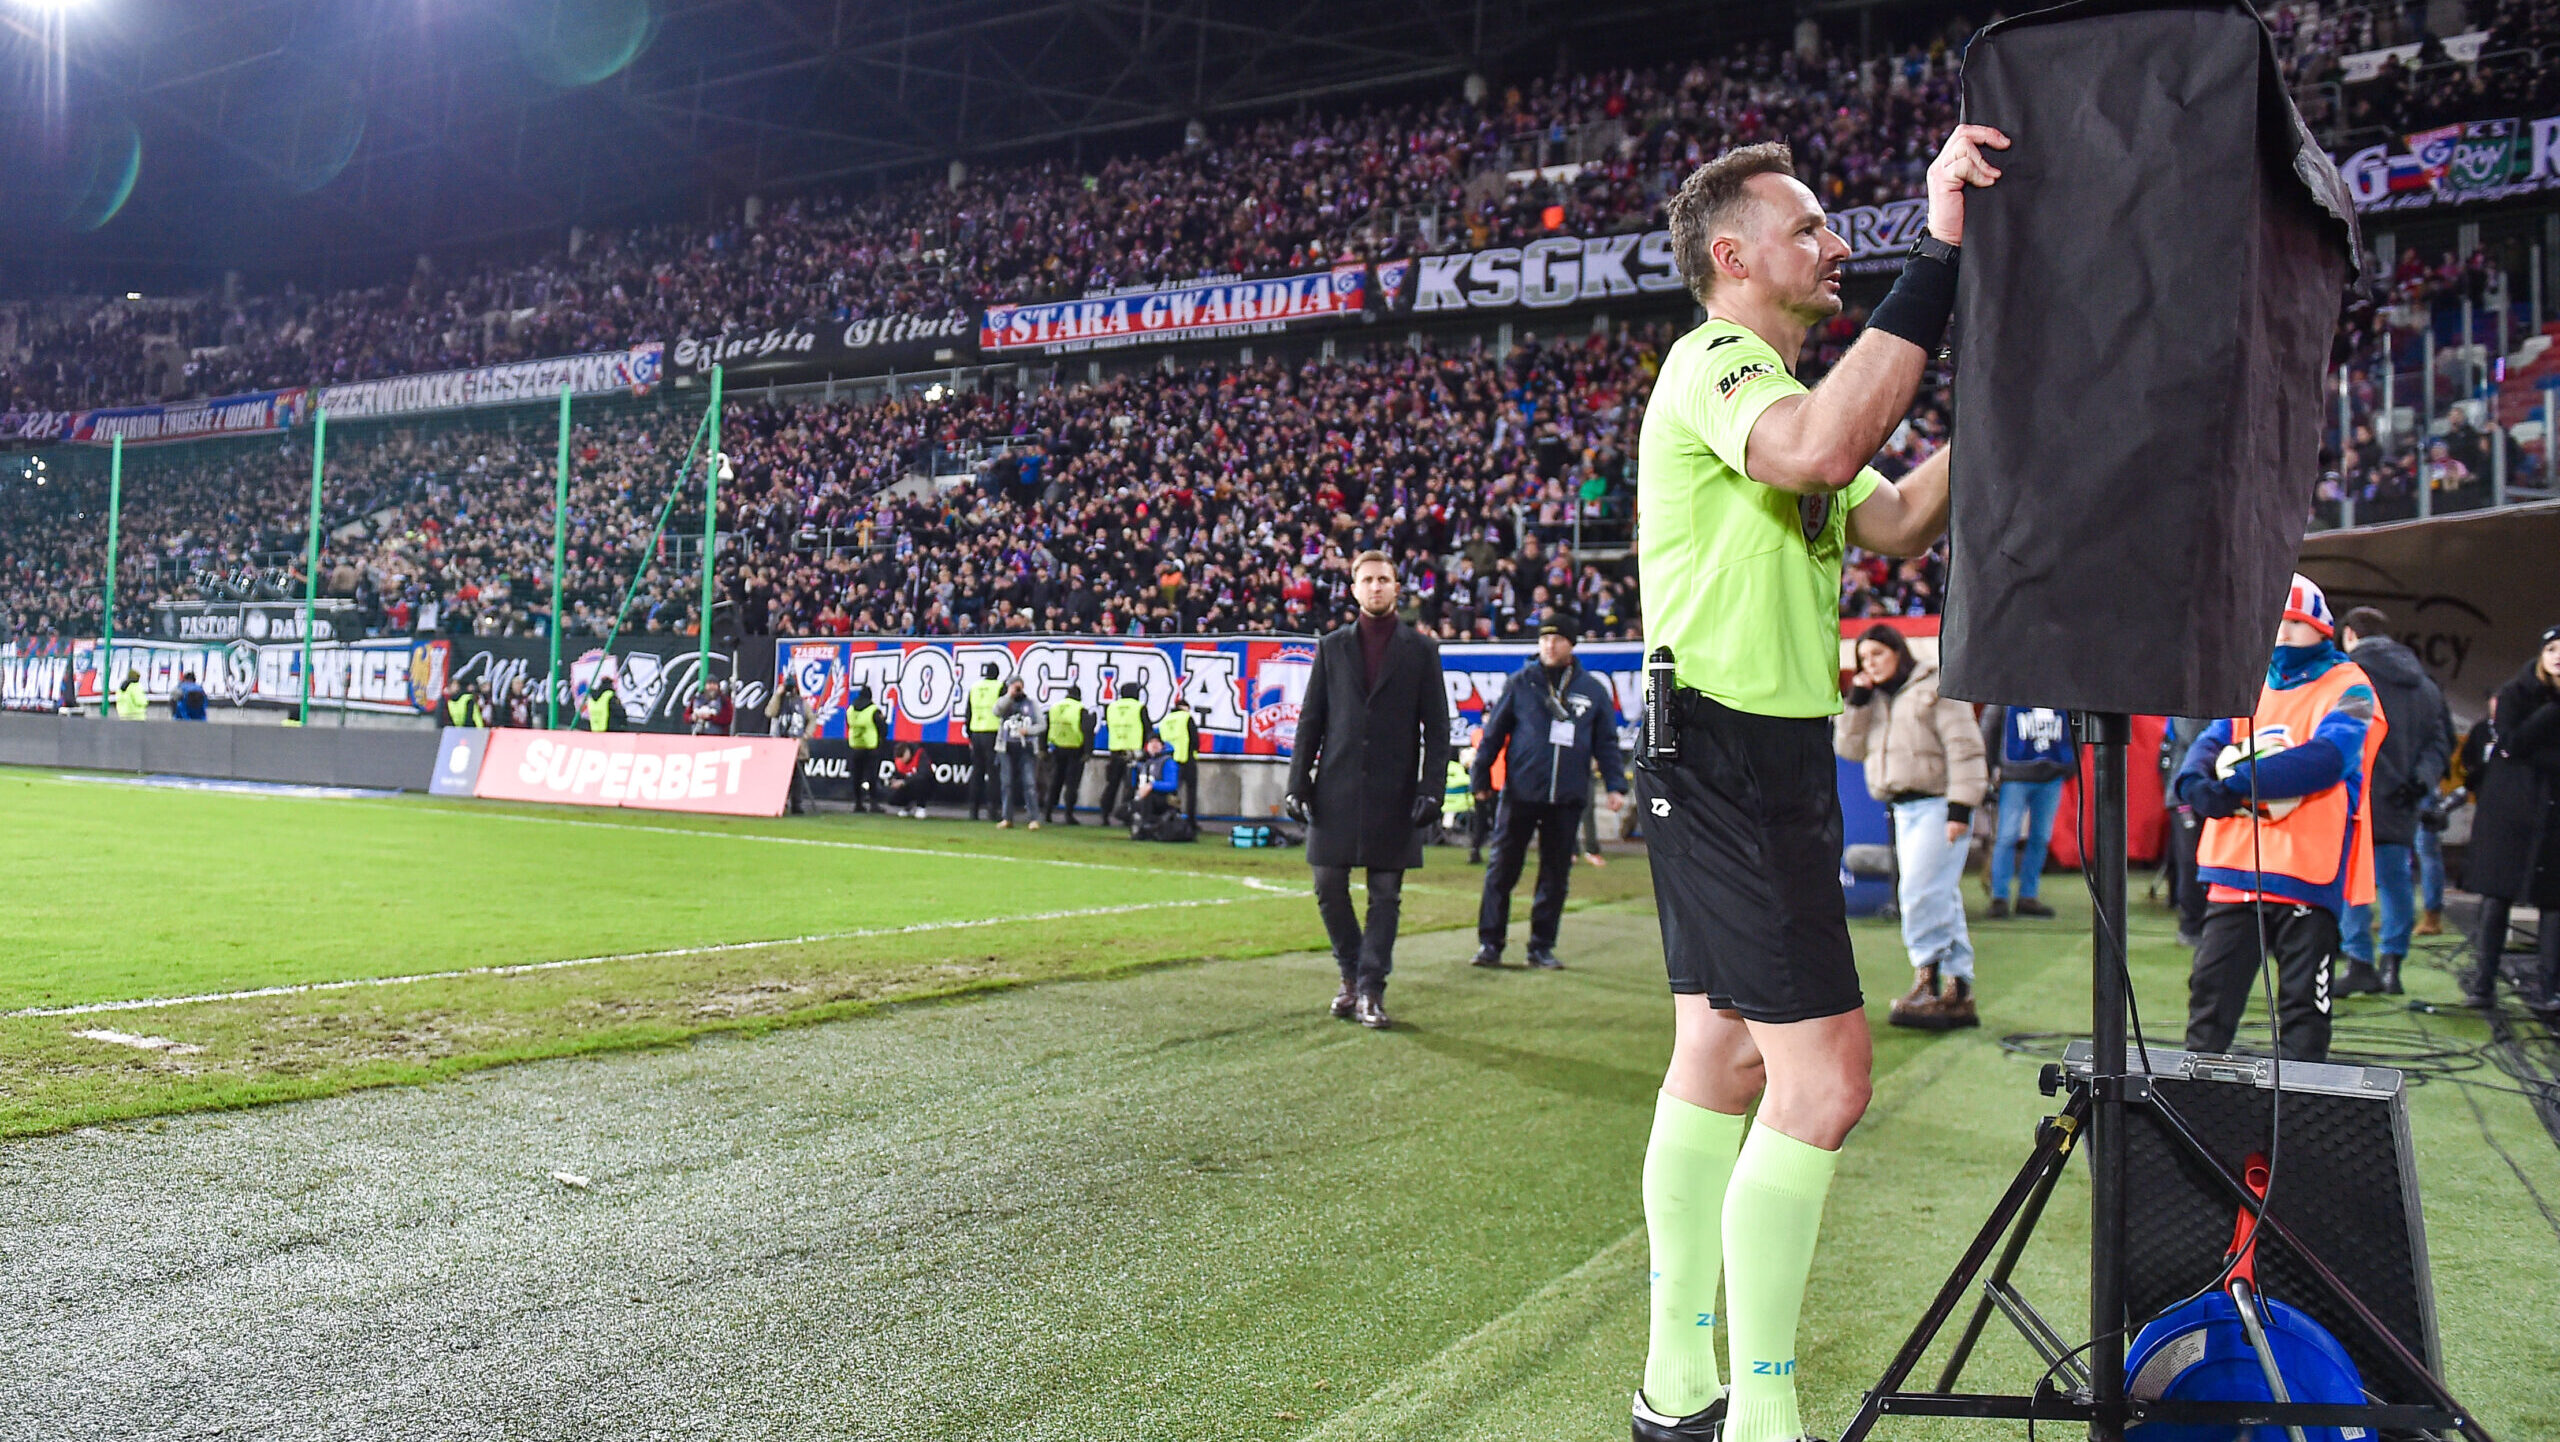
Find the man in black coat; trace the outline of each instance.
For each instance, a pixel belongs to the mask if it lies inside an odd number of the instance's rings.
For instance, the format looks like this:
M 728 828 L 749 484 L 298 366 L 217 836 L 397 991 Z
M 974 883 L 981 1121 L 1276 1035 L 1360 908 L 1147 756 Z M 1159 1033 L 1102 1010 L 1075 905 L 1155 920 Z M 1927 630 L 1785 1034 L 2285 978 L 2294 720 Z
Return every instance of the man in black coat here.
M 2494 743 L 2474 785 L 2478 799 L 2463 883 L 2483 898 L 2474 948 L 2481 961 L 2461 977 L 2465 1003 L 2485 1007 L 2493 1002 L 2514 904 L 2531 903 L 2550 915 L 2560 911 L 2560 624 L 2543 631 L 2537 656 L 2498 691 L 2491 704 Z M 2560 1010 L 2560 924 L 2538 926 L 2537 983 L 2523 989 L 2525 1001 L 2538 1010 Z
M 1352 585 L 1360 616 L 1322 639 L 1300 708 L 1285 805 L 1290 816 L 1308 824 L 1307 849 L 1317 900 L 1342 976 L 1331 1014 L 1377 1029 L 1392 1025 L 1381 1004 L 1397 930 L 1403 873 L 1423 864 L 1423 833 L 1440 812 L 1451 744 L 1448 706 L 1437 645 L 1397 618 L 1399 583 L 1394 564 L 1383 552 L 1369 551 L 1355 559 Z M 1365 928 L 1349 896 L 1352 869 L 1366 869 L 1369 901 Z
M 2443 695 L 2412 651 L 2389 636 L 2387 616 L 2373 607 L 2356 607 L 2345 614 L 2339 640 L 2371 683 L 2388 727 L 2369 782 L 2376 902 L 2349 908 L 2340 946 L 2349 963 L 2333 990 L 2338 994 L 2402 993 L 2400 972 L 2416 922 L 2415 854 L 2419 808 L 2444 775 L 2455 742 L 2451 716 Z M 2376 952 L 2375 921 L 2379 919 L 2380 945 Z
M 1479 799 L 1490 795 L 1494 757 L 1508 755 L 1480 907 L 1476 966 L 1499 967 L 1506 937 L 1510 899 L 1534 838 L 1538 846 L 1539 868 L 1533 902 L 1527 960 L 1532 968 L 1560 969 L 1554 950 L 1576 853 L 1576 832 L 1589 796 L 1593 761 L 1597 760 L 1612 811 L 1623 807 L 1626 785 L 1617 736 L 1618 720 L 1610 688 L 1574 662 L 1578 627 L 1570 615 L 1551 611 L 1540 624 L 1537 659 L 1517 673 L 1485 715 L 1471 785 Z

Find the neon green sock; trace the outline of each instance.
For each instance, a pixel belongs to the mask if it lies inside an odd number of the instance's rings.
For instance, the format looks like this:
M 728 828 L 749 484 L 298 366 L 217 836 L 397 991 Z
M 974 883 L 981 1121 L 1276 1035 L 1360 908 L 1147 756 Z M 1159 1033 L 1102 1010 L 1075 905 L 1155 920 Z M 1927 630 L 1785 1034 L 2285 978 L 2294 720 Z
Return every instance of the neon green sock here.
M 1703 1108 L 1662 1093 L 1660 1097 L 1643 1170 L 1643 1195 L 1652 1260 L 1650 1343 L 1642 1386 L 1647 1400 L 1655 1409 L 1676 1418 L 1709 1407 L 1723 1391 L 1716 1362 L 1716 1298 L 1723 1252 L 1721 1215 L 1745 1118 Z
M 1724 1442 L 1791 1442 L 1803 1435 L 1795 1383 L 1795 1351 L 1799 1315 L 1826 1196 L 1839 1157 L 1760 1124 L 1754 1124 L 1740 1149 L 1723 1207 L 1723 1246 L 1732 1261 L 1727 1280 L 1730 1351 L 1734 1380 Z

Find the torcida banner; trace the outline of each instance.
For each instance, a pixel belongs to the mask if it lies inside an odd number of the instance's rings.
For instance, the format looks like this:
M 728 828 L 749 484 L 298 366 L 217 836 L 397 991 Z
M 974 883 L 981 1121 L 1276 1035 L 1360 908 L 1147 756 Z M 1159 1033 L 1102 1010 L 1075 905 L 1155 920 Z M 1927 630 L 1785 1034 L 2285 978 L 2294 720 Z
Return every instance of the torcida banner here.
M 640 732 L 548 732 L 502 728 L 488 731 L 473 795 L 486 799 L 752 816 L 781 815 L 787 803 L 797 744 L 792 740 L 760 737 L 690 736 Z
M 889 717 L 889 741 L 965 744 L 967 688 L 992 664 L 1000 681 L 1023 678 L 1027 693 L 1044 708 L 1074 686 L 1096 714 L 1097 746 L 1108 745 L 1103 706 L 1127 685 L 1139 689 L 1150 726 L 1159 721 L 1179 694 L 1195 716 L 1203 753 L 1218 756 L 1285 756 L 1293 739 L 1297 713 L 1315 650 L 1312 639 L 1226 636 L 1126 639 L 1063 636 L 994 641 L 900 638 L 785 640 L 776 642 L 776 665 L 814 705 L 812 738 L 843 739 L 846 703 L 854 687 L 867 687 Z

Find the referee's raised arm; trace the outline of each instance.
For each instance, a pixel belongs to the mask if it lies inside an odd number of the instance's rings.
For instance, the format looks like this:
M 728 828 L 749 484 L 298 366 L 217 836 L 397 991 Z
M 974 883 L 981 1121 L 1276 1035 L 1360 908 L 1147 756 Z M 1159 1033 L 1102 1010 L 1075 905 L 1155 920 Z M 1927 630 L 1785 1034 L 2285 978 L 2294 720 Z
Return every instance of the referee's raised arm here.
M 1759 483 L 1798 493 L 1831 493 L 1849 486 L 1907 412 L 1952 310 L 1965 189 L 1994 182 L 2000 174 L 1981 151 L 2007 147 L 2008 138 L 1988 126 L 1958 126 L 1929 170 L 1929 229 L 1893 290 L 1838 365 L 1809 393 L 1784 397 L 1764 409 L 1750 430 L 1742 471 Z M 1770 343 L 1792 373 L 1808 329 L 1839 312 L 1841 266 L 1850 248 L 1830 227 L 1814 194 L 1791 175 L 1773 171 L 1749 176 L 1731 193 L 1683 191 L 1671 208 L 1693 210 L 1681 227 L 1701 253 L 1682 258 L 1685 273 L 1708 279 L 1715 318 L 1737 322 Z

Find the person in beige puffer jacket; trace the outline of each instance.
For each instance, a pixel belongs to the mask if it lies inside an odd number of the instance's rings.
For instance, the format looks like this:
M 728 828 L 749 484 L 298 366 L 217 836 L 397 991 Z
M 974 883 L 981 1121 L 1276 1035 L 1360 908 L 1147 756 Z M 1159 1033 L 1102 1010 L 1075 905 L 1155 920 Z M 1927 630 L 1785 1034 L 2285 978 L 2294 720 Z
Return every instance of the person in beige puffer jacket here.
M 1971 704 L 1940 696 L 1937 666 L 1917 662 L 1900 632 L 1880 623 L 1869 628 L 1857 642 L 1857 669 L 1835 728 L 1835 750 L 1842 758 L 1863 762 L 1869 793 L 1886 804 L 1893 820 L 1902 934 L 1916 975 L 1911 991 L 1892 1003 L 1892 1024 L 1934 1030 L 1979 1025 L 1974 989 L 1974 961 L 1959 886 L 1968 855 L 1972 813 L 1986 795 L 1989 771 Z

